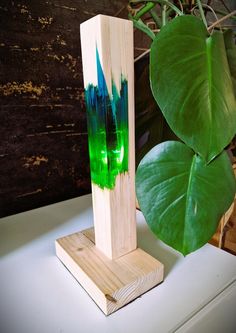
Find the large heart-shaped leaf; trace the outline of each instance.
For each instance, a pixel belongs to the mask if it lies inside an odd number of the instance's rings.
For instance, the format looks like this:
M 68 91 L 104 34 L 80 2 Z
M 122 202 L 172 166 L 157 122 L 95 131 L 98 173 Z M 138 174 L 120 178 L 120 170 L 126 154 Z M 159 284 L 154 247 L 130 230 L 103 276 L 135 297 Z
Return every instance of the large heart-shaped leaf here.
M 151 46 L 150 69 L 151 86 L 153 94 L 171 128 L 185 143 L 209 162 L 223 150 L 229 143 L 232 139 L 236 131 L 236 104 L 233 89 L 225 48 L 223 34 L 217 30 L 210 36 L 201 20 L 193 16 L 188 15 L 175 18 L 160 30 Z
M 135 140 L 136 148 L 135 146 L 136 158 L 136 164 L 137 166 L 146 153 L 159 143 L 169 140 L 174 140 L 178 139 L 172 131 L 168 125 L 153 96 L 150 88 L 149 75 L 149 55 L 142 58 L 135 63 L 135 90 L 136 94 L 135 103 Z
M 232 82 L 233 82 L 234 91 L 235 97 L 236 95 L 236 46 L 234 41 L 233 32 L 232 30 L 226 30 L 224 33 L 224 39 L 227 57 L 230 71 L 231 75 Z
M 167 141 L 156 146 L 143 158 L 137 170 L 136 177 L 136 187 L 137 197 L 142 211 L 151 230 L 162 240 L 185 255 L 197 249 L 203 245 L 211 238 L 215 231 L 221 217 L 228 208 L 233 200 L 235 191 L 235 179 L 229 159 L 225 152 L 221 153 L 217 158 L 207 165 L 201 157 L 197 155 L 183 143 L 174 141 Z

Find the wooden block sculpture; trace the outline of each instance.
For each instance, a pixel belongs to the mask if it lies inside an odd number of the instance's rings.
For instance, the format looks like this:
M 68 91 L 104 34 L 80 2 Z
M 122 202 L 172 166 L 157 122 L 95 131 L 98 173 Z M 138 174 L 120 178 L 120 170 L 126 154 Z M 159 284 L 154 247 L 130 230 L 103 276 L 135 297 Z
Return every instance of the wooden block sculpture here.
M 89 148 L 92 188 L 94 223 L 94 228 L 61 238 L 56 241 L 56 254 L 64 264 L 99 306 L 106 315 L 110 314 L 161 282 L 163 278 L 163 265 L 158 261 L 137 247 L 135 209 L 135 196 L 134 107 L 134 76 L 133 53 L 133 27 L 131 21 L 99 15 L 81 24 L 81 40 L 83 69 L 88 125 Z

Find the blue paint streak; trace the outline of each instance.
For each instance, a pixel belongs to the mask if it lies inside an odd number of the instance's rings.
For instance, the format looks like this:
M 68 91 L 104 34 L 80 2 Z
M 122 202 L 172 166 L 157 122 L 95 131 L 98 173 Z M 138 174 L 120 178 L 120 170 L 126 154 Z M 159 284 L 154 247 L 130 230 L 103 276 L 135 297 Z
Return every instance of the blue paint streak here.
M 98 86 L 94 86 L 93 84 L 89 84 L 85 92 L 88 125 L 89 141 L 90 165 L 92 181 L 102 188 L 106 187 L 107 188 L 112 189 L 115 185 L 116 176 L 120 173 L 128 171 L 128 82 L 121 74 L 121 88 L 119 93 L 112 79 L 112 96 L 109 96 L 104 74 L 102 68 L 97 48 L 96 53 L 97 76 Z

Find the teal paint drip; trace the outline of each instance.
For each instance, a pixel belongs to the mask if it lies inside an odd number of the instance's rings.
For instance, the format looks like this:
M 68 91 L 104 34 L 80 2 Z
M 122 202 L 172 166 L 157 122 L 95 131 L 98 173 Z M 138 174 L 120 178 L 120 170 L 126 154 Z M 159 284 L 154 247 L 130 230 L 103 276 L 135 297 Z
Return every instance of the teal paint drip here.
M 113 81 L 112 82 L 112 96 L 109 96 L 104 74 L 102 69 L 98 52 L 96 48 L 96 55 L 98 86 L 91 84 L 85 89 L 85 95 L 87 114 L 89 145 L 90 165 L 92 182 L 103 188 L 113 189 L 114 188 L 117 175 L 128 171 L 128 82 L 121 74 L 121 88 L 119 93 Z

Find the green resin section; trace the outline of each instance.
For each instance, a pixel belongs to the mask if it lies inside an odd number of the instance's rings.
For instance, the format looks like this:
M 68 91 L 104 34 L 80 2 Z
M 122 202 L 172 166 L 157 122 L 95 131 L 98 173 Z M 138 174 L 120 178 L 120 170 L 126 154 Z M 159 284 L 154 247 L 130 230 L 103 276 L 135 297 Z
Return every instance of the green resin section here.
M 109 96 L 107 87 L 99 58 L 98 50 L 96 52 L 97 68 L 98 86 L 91 85 L 90 83 L 85 91 L 88 127 L 89 149 L 91 176 L 92 182 L 103 188 L 113 189 L 115 185 L 117 175 L 128 171 L 128 82 L 121 74 L 121 88 L 119 93 L 113 81 L 112 84 L 112 96 Z

